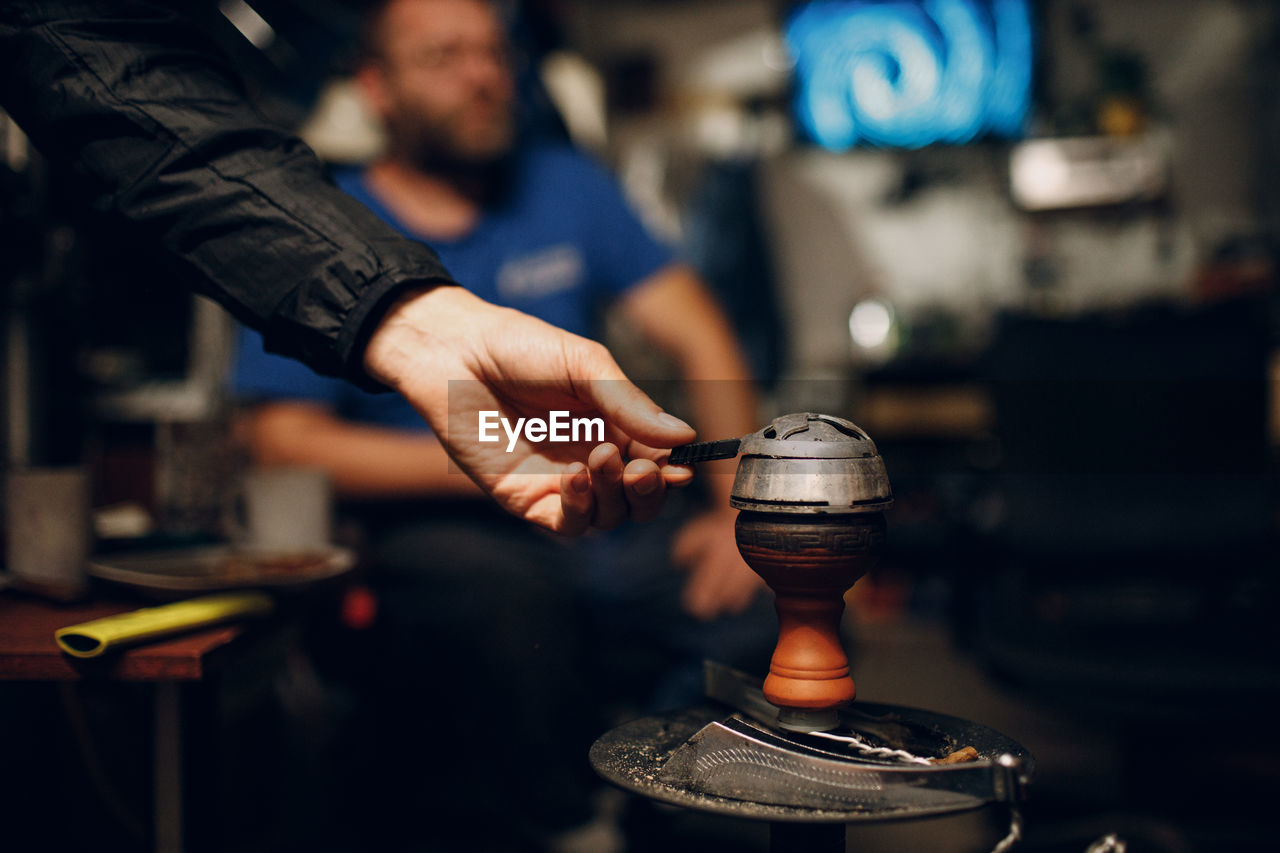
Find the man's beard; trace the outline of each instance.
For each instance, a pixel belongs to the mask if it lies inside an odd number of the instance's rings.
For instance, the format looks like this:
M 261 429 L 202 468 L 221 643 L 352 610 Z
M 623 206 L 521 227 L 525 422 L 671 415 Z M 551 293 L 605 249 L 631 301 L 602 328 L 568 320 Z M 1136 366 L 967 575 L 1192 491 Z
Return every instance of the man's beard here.
M 403 113 L 390 129 L 395 153 L 420 171 L 447 180 L 482 201 L 489 200 L 497 194 L 514 148 L 514 119 L 509 114 L 490 127 L 481 139 L 470 139 L 463 136 L 451 116 L 439 117 L 426 116 L 419 113 Z

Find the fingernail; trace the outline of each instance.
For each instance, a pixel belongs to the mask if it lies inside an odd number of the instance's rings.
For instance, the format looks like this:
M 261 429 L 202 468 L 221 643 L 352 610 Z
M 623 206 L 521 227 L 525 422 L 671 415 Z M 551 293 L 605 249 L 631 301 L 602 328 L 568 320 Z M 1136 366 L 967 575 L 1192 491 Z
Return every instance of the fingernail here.
M 584 493 L 589 489 L 590 483 L 590 479 L 587 470 L 583 468 L 571 477 L 570 484 L 572 490 L 577 493 Z
M 692 430 L 691 426 L 680 419 L 666 412 L 662 412 L 657 415 L 657 419 L 665 426 L 672 429 Z
M 620 453 L 615 445 L 609 443 L 597 445 L 592 451 L 588 457 L 587 464 L 588 468 L 599 470 L 611 464 L 615 457 L 621 459 Z
M 658 486 L 659 476 L 650 474 L 642 478 L 635 483 L 632 488 L 635 493 L 641 495 L 648 495 L 654 492 Z

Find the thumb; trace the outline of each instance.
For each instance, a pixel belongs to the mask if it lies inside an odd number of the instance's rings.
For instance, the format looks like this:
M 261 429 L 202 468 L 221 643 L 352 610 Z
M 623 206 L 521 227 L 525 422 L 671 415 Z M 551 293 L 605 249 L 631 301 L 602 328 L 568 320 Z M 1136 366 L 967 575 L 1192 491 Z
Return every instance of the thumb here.
M 579 363 L 582 375 L 591 378 L 579 388 L 579 396 L 605 415 L 609 423 L 625 432 L 628 436 L 654 448 L 670 448 L 692 441 L 696 435 L 694 429 L 683 421 L 665 412 L 642 391 L 629 381 L 605 348 L 597 344 L 581 348 Z

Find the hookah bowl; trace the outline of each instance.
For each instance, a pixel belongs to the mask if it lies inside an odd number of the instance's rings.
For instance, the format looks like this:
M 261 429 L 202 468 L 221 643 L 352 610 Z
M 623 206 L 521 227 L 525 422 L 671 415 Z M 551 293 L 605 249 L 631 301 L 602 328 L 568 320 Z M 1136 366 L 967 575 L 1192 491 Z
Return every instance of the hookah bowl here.
M 729 503 L 741 511 L 735 525 L 736 543 L 745 561 L 774 590 L 780 631 L 763 690 L 766 698 L 780 709 L 779 726 L 795 731 L 830 730 L 837 725 L 837 709 L 854 700 L 856 691 L 839 633 L 846 591 L 876 563 L 885 540 L 884 510 L 892 504 L 893 497 L 883 461 L 870 437 L 853 422 L 827 415 L 804 413 L 778 417 L 767 428 L 745 437 Z
M 1033 773 L 1034 758 L 1017 742 L 978 723 L 926 710 L 854 700 L 856 692 L 839 634 L 845 592 L 875 564 L 885 539 L 884 511 L 893 501 L 884 463 L 868 435 L 851 421 L 825 414 L 797 413 L 776 418 L 770 425 L 743 438 L 693 444 L 673 450 L 671 464 L 689 464 L 741 455 L 729 503 L 739 509 L 735 538 L 743 558 L 775 591 L 780 628 L 767 679 L 763 681 L 713 662 L 703 664 L 707 704 L 626 722 L 597 739 L 589 755 L 596 772 L 625 790 L 655 800 L 705 812 L 769 822 L 772 853 L 810 853 L 845 850 L 845 826 L 859 822 L 912 819 L 1002 804 L 1010 809 L 1011 831 L 996 849 L 1006 850 L 1021 836 L 1020 806 Z

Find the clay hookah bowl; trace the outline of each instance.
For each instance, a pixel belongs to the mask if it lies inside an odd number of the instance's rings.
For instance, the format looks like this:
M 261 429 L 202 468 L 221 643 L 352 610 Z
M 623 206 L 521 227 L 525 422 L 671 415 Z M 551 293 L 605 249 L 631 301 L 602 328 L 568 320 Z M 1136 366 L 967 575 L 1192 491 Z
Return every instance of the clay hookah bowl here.
M 766 428 L 743 438 L 730 504 L 741 511 L 736 522 L 736 542 L 745 562 L 765 580 L 775 594 L 780 633 L 763 688 L 766 698 L 779 708 L 779 726 L 797 731 L 829 730 L 838 726 L 838 709 L 855 699 L 856 691 L 839 633 L 846 591 L 876 564 L 885 539 L 884 510 L 894 501 L 882 458 L 867 433 L 848 420 L 822 414 L 798 413 L 777 418 Z

